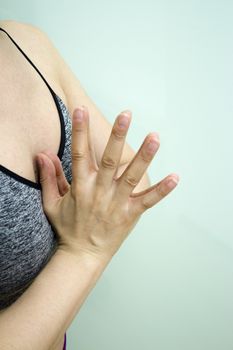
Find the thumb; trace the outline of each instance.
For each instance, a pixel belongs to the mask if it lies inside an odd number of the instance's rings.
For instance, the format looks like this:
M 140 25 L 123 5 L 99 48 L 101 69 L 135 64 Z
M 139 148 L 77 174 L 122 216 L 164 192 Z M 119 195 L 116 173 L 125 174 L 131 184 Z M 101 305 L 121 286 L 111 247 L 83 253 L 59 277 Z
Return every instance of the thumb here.
M 56 201 L 60 196 L 56 175 L 56 170 L 53 163 L 50 158 L 43 153 L 41 153 L 36 156 L 36 160 L 39 170 L 39 179 L 42 189 L 42 196 L 44 209 L 50 207 L 52 202 Z

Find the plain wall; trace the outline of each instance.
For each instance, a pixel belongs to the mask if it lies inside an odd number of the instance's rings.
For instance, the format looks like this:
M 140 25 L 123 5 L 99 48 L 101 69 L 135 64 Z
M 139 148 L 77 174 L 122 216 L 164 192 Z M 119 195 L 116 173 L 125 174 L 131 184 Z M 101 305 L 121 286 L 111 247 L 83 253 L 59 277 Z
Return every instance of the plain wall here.
M 180 176 L 180 183 L 171 194 L 145 213 L 106 269 L 68 330 L 67 350 L 139 350 L 144 349 L 167 350 L 233 350 L 233 257 L 232 180 L 233 176 L 232 151 L 233 104 L 232 99 L 233 64 L 232 45 L 233 23 L 233 2 L 225 0 L 200 1 L 170 0 L 157 1 L 147 0 L 90 1 L 54 0 L 26 1 L 0 0 L 0 18 L 27 22 L 38 26 L 46 32 L 106 118 L 112 123 L 120 111 L 127 108 L 133 111 L 132 120 L 126 141 L 137 151 L 146 135 L 154 130 L 160 133 L 161 146 L 148 170 L 152 185 L 173 172 Z

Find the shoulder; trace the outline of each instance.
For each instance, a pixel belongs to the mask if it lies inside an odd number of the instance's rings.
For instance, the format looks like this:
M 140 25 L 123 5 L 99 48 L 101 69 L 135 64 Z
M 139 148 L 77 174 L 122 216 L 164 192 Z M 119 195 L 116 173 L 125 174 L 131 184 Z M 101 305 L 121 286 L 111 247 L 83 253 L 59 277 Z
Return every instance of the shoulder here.
M 41 28 L 33 24 L 19 21 L 11 20 L 0 20 L 0 27 L 6 31 L 15 41 L 42 72 L 45 77 L 53 84 L 57 85 L 63 90 L 61 84 L 61 76 L 60 72 L 61 60 L 61 56 L 58 50 L 46 32 Z M 66 99 L 65 95 L 62 99 Z
M 39 43 L 46 45 L 46 47 L 52 55 L 53 53 L 53 46 L 51 41 L 45 31 L 38 27 L 32 24 L 24 22 L 21 22 L 13 20 L 0 20 L 0 27 L 1 27 L 6 30 L 9 34 L 16 38 L 25 45 L 29 46 L 33 49 L 35 50 Z M 41 47 L 38 47 L 38 51 L 41 51 Z
M 24 47 L 29 48 L 33 52 L 37 50 L 38 52 L 41 51 L 41 44 L 45 45 L 48 50 L 50 51 L 47 52 L 52 54 L 52 46 L 50 41 L 47 35 L 43 30 L 36 26 L 29 23 L 21 22 L 13 20 L 1 20 L 0 23 L 0 27 L 1 27 L 7 31 L 20 46 L 21 43 Z
M 46 77 L 53 77 L 62 92 L 63 99 L 71 113 L 77 104 L 77 96 L 84 95 L 85 92 L 80 83 L 80 82 L 69 65 L 64 59 L 55 45 L 52 40 L 43 29 L 29 23 L 26 23 L 13 20 L 4 20 L 0 22 L 0 26 L 8 32 L 12 36 L 22 49 L 42 71 Z
M 56 54 L 56 49 L 53 44 L 46 32 L 40 28 L 36 26 L 29 23 L 21 22 L 13 20 L 0 20 L 0 26 L 8 32 L 15 40 L 20 46 L 20 43 L 23 47 L 32 52 L 32 54 L 36 54 L 40 57 L 44 56 L 45 51 L 46 49 L 46 59 L 50 59 L 52 63 L 52 58 L 54 58 Z M 56 62 L 53 63 L 56 65 Z
M 13 20 L 0 20 L 0 27 L 3 27 L 1 28 L 10 30 L 9 29 L 15 32 L 19 30 L 20 30 L 20 33 L 24 33 L 24 34 L 28 33 L 28 34 L 33 32 L 39 34 L 43 33 L 43 31 L 38 27 L 30 23 Z

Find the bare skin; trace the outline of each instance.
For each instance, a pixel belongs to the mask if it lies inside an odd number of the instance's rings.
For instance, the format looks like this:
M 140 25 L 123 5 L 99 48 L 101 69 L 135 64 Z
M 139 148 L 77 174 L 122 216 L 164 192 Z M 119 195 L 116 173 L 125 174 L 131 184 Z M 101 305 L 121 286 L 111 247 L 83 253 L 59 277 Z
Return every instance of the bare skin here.
M 4 32 L 0 31 L 0 65 L 1 69 L 0 80 L 0 94 L 1 98 L 0 111 L 1 134 L 0 141 L 0 164 L 20 175 L 32 181 L 37 182 L 38 178 L 35 156 L 38 152 L 48 148 L 57 154 L 59 148 L 60 138 L 60 122 L 58 112 L 55 103 L 51 94 L 44 82 L 36 71 L 14 45 Z M 55 74 L 48 70 L 45 62 L 37 59 L 36 64 L 51 86 L 54 90 L 63 100 L 66 104 L 66 98 L 56 78 Z M 17 157 L 14 155 L 17 149 Z
M 0 53 L 0 67 L 3 67 L 0 79 L 0 90 L 2 101 L 0 108 L 1 136 L 0 141 L 0 164 L 31 181 L 38 182 L 38 177 L 36 161 L 36 156 L 46 149 L 52 152 L 51 158 L 56 172 L 56 179 L 61 197 L 60 200 L 59 213 L 63 213 L 65 200 L 71 205 L 72 191 L 62 172 L 61 165 L 55 155 L 58 151 L 60 139 L 60 123 L 57 110 L 50 92 L 41 78 L 4 33 L 0 32 L 0 45 L 3 49 Z M 119 159 L 127 129 L 119 130 L 116 122 L 105 156 L 105 160 L 100 168 L 95 169 L 95 160 L 90 157 L 91 163 L 80 162 L 80 157 L 73 159 L 73 170 L 80 168 L 80 174 L 83 174 L 85 181 L 89 176 L 89 185 L 93 192 L 96 183 L 100 194 L 95 198 L 101 198 L 105 190 L 109 189 Z M 159 141 L 154 135 L 150 135 L 145 141 L 137 156 L 121 179 L 115 182 L 112 191 L 117 191 L 116 202 L 121 201 L 124 209 L 124 204 L 149 164 L 159 147 Z M 161 181 L 162 186 L 155 185 L 144 191 L 145 194 L 151 192 L 150 201 L 148 195 L 146 203 L 135 196 L 131 196 L 131 209 L 127 213 L 128 222 L 125 223 L 125 239 L 128 232 L 135 224 L 137 219 L 147 207 L 152 206 L 173 190 L 166 185 L 170 178 L 178 179 L 177 175 L 173 174 Z M 47 63 L 42 60 L 33 60 L 56 93 L 66 102 L 66 97 L 55 74 L 47 68 Z M 97 251 L 90 250 L 91 254 L 104 254 L 104 249 L 113 255 L 118 249 L 123 240 L 119 239 L 115 246 L 110 241 L 108 247 L 99 246 Z M 59 224 L 62 229 L 60 233 L 64 235 L 60 245 L 70 251 L 72 238 L 66 239 L 64 223 L 58 223 L 57 228 L 59 232 Z M 157 146 L 153 152 L 147 153 L 146 148 L 147 141 L 153 138 Z M 63 333 L 57 342 L 51 350 L 63 350 L 64 334 Z M 82 144 L 73 143 L 74 151 L 79 152 L 79 147 L 85 147 L 87 144 L 83 136 Z M 107 160 L 114 160 L 114 167 L 107 165 Z M 52 183 L 48 189 L 52 200 Z M 89 251 L 90 246 L 82 246 L 84 250 Z M 116 136 L 122 133 L 121 142 Z M 93 169 L 92 174 L 88 172 L 90 165 Z M 78 193 L 73 191 L 73 196 L 79 197 Z M 98 237 L 98 243 L 106 241 Z M 88 120 L 88 110 L 86 109 L 86 120 Z M 50 204 L 50 211 L 54 213 L 52 206 Z M 73 174 L 73 179 L 77 178 L 77 174 Z M 78 189 L 78 185 L 74 183 L 74 188 Z M 103 206 L 108 202 L 104 199 Z M 17 157 L 14 156 L 17 149 Z M 107 212 L 106 218 L 110 216 Z M 133 176 L 136 172 L 137 177 Z M 71 213 L 72 209 L 67 211 Z M 54 218 L 51 218 L 52 223 Z
M 37 167 L 35 159 L 36 154 L 48 148 L 56 154 L 58 152 L 60 141 L 60 122 L 57 109 L 51 94 L 44 82 L 35 70 L 17 49 L 4 32 L 0 31 L 0 65 L 1 69 L 0 80 L 0 94 L 1 98 L 0 111 L 0 164 L 20 175 L 34 182 L 38 182 L 38 176 Z M 66 104 L 66 98 L 55 76 L 46 68 L 46 63 L 41 60 L 37 60 L 36 64 L 51 86 L 54 90 L 63 100 Z M 57 342 L 51 350 L 63 350 L 64 334 L 61 334 Z
M 131 111 L 122 111 L 115 120 L 109 140 L 103 154 L 101 164 L 97 167 L 90 151 L 89 118 L 89 112 L 87 106 L 80 106 L 73 112 L 72 125 L 72 181 L 71 186 L 66 179 L 59 158 L 54 153 L 48 151 L 38 154 L 37 158 L 40 162 L 40 182 L 42 186 L 42 195 L 44 211 L 56 230 L 59 247 L 75 256 L 80 252 L 84 252 L 95 258 L 111 260 L 135 225 L 140 217 L 147 209 L 151 208 L 169 194 L 177 185 L 180 177 L 176 174 L 171 174 L 147 189 L 138 193 L 132 193 L 154 157 L 159 148 L 160 143 L 156 133 L 151 133 L 147 135 L 135 156 L 120 177 L 116 176 L 117 170 L 131 119 Z M 76 118 L 82 115 L 82 122 Z M 124 119 L 124 126 L 120 125 Z

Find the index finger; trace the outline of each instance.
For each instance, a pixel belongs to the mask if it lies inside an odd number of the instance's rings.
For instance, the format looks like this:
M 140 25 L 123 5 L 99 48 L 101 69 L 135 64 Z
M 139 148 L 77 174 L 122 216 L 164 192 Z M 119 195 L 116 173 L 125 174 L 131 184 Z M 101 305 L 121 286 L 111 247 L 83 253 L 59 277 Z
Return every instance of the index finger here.
M 72 185 L 77 186 L 79 182 L 83 183 L 87 178 L 89 174 L 89 154 L 88 139 L 89 119 L 88 112 L 83 106 L 79 106 L 73 111 L 72 128 L 71 148 L 72 154 Z

